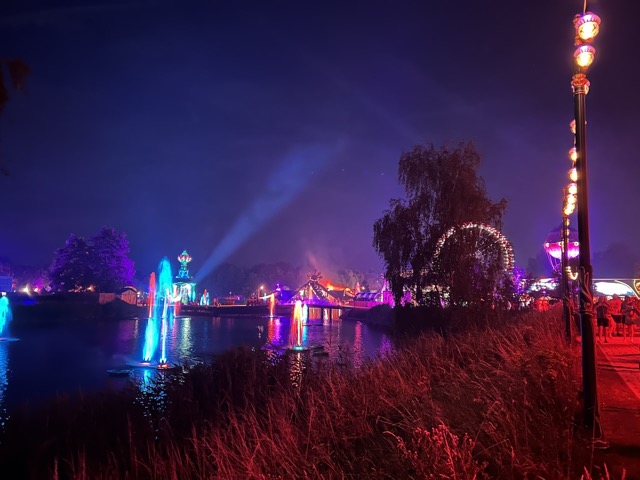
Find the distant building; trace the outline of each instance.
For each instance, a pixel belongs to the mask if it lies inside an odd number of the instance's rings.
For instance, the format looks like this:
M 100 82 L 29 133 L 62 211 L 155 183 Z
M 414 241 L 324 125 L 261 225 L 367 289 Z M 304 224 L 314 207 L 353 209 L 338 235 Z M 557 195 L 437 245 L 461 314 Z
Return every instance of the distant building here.
M 119 291 L 118 296 L 121 300 L 132 305 L 137 305 L 138 297 L 138 292 L 136 288 L 132 286 L 127 286 Z

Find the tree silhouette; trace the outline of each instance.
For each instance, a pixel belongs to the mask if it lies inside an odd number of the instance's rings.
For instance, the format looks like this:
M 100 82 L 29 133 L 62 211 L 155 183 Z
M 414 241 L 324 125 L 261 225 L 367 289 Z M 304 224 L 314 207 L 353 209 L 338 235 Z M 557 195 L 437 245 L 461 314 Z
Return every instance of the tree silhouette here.
M 128 257 L 129 251 L 129 244 L 125 233 L 119 232 L 112 228 L 103 227 L 99 232 L 88 240 L 72 234 L 66 242 L 64 247 L 56 250 L 49 274 L 53 289 L 59 291 L 82 291 L 93 289 L 104 292 L 112 292 L 131 284 L 134 274 L 134 262 Z
M 388 210 L 374 224 L 373 245 L 385 264 L 385 276 L 388 280 L 396 302 L 400 303 L 405 288 L 410 289 L 416 302 L 420 304 L 439 304 L 441 287 L 445 287 L 450 304 L 468 304 L 472 302 L 486 301 L 498 285 L 500 259 L 493 244 L 484 246 L 482 238 L 470 231 L 451 239 L 440 250 L 437 242 L 452 227 L 458 227 L 468 222 L 488 225 L 499 229 L 507 200 L 493 202 L 487 195 L 483 180 L 477 173 L 480 162 L 479 154 L 471 143 L 462 143 L 454 148 L 427 146 L 417 146 L 400 157 L 398 178 L 406 193 L 406 199 L 392 199 Z

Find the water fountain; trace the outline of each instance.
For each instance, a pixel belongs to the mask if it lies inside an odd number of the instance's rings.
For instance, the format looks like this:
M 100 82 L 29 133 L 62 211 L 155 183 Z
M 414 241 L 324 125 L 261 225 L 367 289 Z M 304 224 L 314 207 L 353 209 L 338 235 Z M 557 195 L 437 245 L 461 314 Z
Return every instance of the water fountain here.
M 275 307 L 275 295 L 272 293 L 269 297 L 269 314 L 270 318 L 273 318 L 274 317 Z
M 8 297 L 4 296 L 0 296 L 0 341 L 6 341 L 11 339 L 6 336 L 8 329 L 8 325 L 12 318 L 12 314 L 10 306 Z
M 303 320 L 302 309 L 302 304 L 300 301 L 296 301 L 293 312 L 293 315 L 291 323 L 290 336 L 290 344 L 292 349 L 299 350 L 302 348 L 302 324 Z
M 128 366 L 137 367 L 153 367 L 161 369 L 169 369 L 166 350 L 168 327 L 169 322 L 173 322 L 174 314 L 173 303 L 173 282 L 169 260 L 164 256 L 159 265 L 157 281 L 154 273 L 150 274 L 149 289 L 149 315 L 146 327 L 141 362 L 130 362 Z M 160 344 L 160 358 L 156 364 L 153 359 Z

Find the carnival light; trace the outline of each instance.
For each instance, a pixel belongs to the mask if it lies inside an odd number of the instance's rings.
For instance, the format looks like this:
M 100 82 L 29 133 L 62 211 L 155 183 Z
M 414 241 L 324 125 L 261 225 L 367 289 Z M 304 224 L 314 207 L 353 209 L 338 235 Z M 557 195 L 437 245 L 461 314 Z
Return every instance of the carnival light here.
M 578 279 L 578 272 L 574 273 L 572 271 L 570 266 L 567 266 L 566 271 L 569 278 L 574 281 Z
M 465 230 L 474 229 L 478 230 L 482 233 L 487 233 L 496 240 L 503 254 L 502 257 L 503 268 L 507 273 L 512 274 L 515 262 L 512 245 L 503 234 L 493 227 L 486 225 L 469 222 L 457 227 L 455 226 L 450 228 L 445 234 L 441 236 L 437 243 L 433 258 L 436 259 L 439 255 L 446 241 L 455 233 L 459 230 Z
M 591 12 L 587 12 L 581 15 L 576 15 L 573 20 L 577 36 L 584 41 L 589 42 L 595 38 L 599 32 L 599 28 L 601 21 L 600 17 Z
M 574 53 L 574 57 L 577 65 L 582 68 L 586 68 L 590 66 L 594 61 L 596 49 L 592 46 L 587 44 L 582 45 L 578 46 Z
M 571 161 L 575 163 L 577 160 L 578 156 L 576 147 L 574 145 L 569 151 L 569 157 Z
M 577 170 L 574 166 L 573 168 L 569 170 L 569 179 L 574 183 L 576 183 L 578 179 L 577 172 Z
M 567 188 L 567 193 L 568 191 L 569 195 L 576 195 L 577 193 L 577 184 L 575 183 L 570 183 Z

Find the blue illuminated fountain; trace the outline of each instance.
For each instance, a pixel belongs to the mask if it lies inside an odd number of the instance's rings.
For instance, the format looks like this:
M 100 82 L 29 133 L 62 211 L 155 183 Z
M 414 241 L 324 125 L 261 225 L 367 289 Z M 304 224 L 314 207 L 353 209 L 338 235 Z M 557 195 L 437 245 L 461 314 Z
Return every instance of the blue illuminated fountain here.
M 8 326 L 12 318 L 12 314 L 10 306 L 8 297 L 4 296 L 0 296 L 0 341 L 4 341 L 15 340 L 7 336 L 8 330 Z
M 164 257 L 159 264 L 158 277 L 157 283 L 155 273 L 151 274 L 149 286 L 149 316 L 147 324 L 142 352 L 142 362 L 136 362 L 130 363 L 131 366 L 152 367 L 163 369 L 168 368 L 166 349 L 168 323 L 173 321 L 173 285 L 171 267 L 168 258 Z M 156 364 L 154 359 L 160 344 L 160 356 Z

